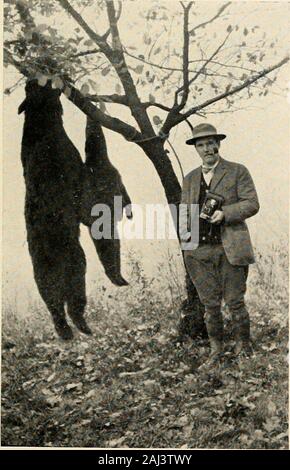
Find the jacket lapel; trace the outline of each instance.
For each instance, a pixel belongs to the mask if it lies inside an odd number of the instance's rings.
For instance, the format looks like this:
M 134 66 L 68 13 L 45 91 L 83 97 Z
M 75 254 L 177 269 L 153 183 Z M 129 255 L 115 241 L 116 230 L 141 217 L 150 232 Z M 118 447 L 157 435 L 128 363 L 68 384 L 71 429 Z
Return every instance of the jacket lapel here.
M 213 177 L 211 181 L 210 187 L 210 191 L 214 191 L 226 173 L 226 166 L 224 161 L 221 157 L 219 163 L 215 169 Z
M 201 167 L 200 167 L 196 169 L 196 170 L 192 175 L 190 189 L 191 194 L 190 195 L 190 203 L 195 204 L 199 203 L 198 202 L 200 192 L 201 174 Z

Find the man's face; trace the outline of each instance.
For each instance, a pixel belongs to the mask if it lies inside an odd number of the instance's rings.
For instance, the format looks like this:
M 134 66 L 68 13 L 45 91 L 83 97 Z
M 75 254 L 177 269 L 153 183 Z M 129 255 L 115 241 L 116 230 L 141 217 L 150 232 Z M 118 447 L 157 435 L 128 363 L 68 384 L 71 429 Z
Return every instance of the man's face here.
M 219 140 L 214 137 L 204 137 L 206 138 L 201 138 L 196 140 L 195 146 L 196 150 L 201 158 L 204 165 L 209 166 L 210 166 L 214 165 L 217 161 L 219 157 L 219 150 L 220 144 Z

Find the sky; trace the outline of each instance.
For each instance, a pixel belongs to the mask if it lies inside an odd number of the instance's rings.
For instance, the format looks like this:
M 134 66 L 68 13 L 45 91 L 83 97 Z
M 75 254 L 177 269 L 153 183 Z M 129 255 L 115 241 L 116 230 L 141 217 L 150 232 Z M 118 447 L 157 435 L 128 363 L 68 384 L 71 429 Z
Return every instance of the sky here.
M 233 114 L 214 114 L 205 119 L 228 137 L 221 144 L 220 154 L 226 159 L 244 164 L 249 170 L 255 182 L 261 205 L 260 212 L 248 222 L 255 249 L 262 252 L 271 249 L 271 245 L 287 241 L 288 230 L 289 172 L 289 118 L 290 92 L 289 67 L 285 66 L 280 72 L 275 93 L 270 93 L 266 96 L 252 99 L 251 108 L 238 111 Z M 19 87 L 12 95 L 4 97 L 3 118 L 4 125 L 3 130 L 3 287 L 4 301 L 17 303 L 20 309 L 30 301 L 39 300 L 39 295 L 34 283 L 31 262 L 27 251 L 26 234 L 23 212 L 25 191 L 20 158 L 22 130 L 24 116 L 17 116 L 17 109 L 24 96 L 24 90 Z M 119 170 L 132 201 L 139 204 L 154 203 L 166 203 L 164 192 L 154 168 L 151 163 L 136 145 L 126 142 L 124 138 L 111 131 L 106 131 L 108 150 L 112 162 Z M 123 274 L 130 282 L 130 251 L 134 250 L 134 257 L 142 262 L 145 274 L 150 278 L 157 275 L 160 263 L 168 263 L 169 252 L 173 254 L 182 276 L 182 264 L 177 242 L 173 241 L 158 241 L 123 240 L 122 245 Z M 260 10 L 255 20 L 274 37 L 282 30 L 289 31 L 289 11 L 283 2 L 264 2 L 261 10 L 261 2 L 242 2 L 243 9 L 250 11 L 254 3 Z M 63 96 L 62 101 L 64 109 L 64 125 L 69 137 L 84 157 L 85 116 Z M 89 293 L 95 292 L 96 286 L 102 283 L 114 292 L 114 288 L 106 278 L 86 230 L 82 229 L 81 242 L 87 256 L 87 284 Z M 178 154 L 185 174 L 201 164 L 194 148 L 185 144 L 185 140 L 189 137 L 189 128 L 182 124 L 170 136 L 170 141 Z M 20 77 L 12 68 L 4 69 L 4 88 L 14 83 Z M 182 181 L 179 168 L 171 151 L 170 156 L 180 182 Z M 206 121 L 200 117 L 190 119 L 193 125 Z M 118 109 L 118 117 L 126 118 L 125 114 Z M 290 37 L 285 34 L 285 46 Z M 210 2 L 212 8 L 216 2 Z

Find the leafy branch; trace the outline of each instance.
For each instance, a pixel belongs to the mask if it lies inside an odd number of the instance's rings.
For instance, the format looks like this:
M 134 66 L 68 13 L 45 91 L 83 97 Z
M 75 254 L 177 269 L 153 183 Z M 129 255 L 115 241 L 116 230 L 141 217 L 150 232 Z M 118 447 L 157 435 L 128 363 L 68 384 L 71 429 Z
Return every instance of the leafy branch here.
M 229 3 L 224 4 L 212 18 L 202 23 L 201 23 L 190 30 L 189 34 L 190 36 L 194 36 L 197 30 L 201 28 L 203 28 L 207 25 L 213 22 L 222 15 L 222 14 L 231 4 L 231 2 L 227 2 Z

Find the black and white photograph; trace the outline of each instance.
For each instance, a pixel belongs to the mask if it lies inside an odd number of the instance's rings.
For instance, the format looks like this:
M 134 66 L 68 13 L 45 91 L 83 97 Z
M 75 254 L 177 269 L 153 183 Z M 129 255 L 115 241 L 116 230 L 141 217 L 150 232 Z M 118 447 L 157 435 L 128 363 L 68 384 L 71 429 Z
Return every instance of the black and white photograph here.
M 134 462 L 117 457 L 124 450 L 142 450 L 150 465 L 191 464 L 189 450 L 288 450 L 289 328 L 289 255 L 290 5 L 289 1 L 125 0 L 3 0 L 2 5 L 3 38 L 2 97 L 2 204 L 1 449 L 100 449 L 110 451 L 99 464 L 133 466 Z M 155 461 L 148 454 L 156 450 L 164 451 Z

